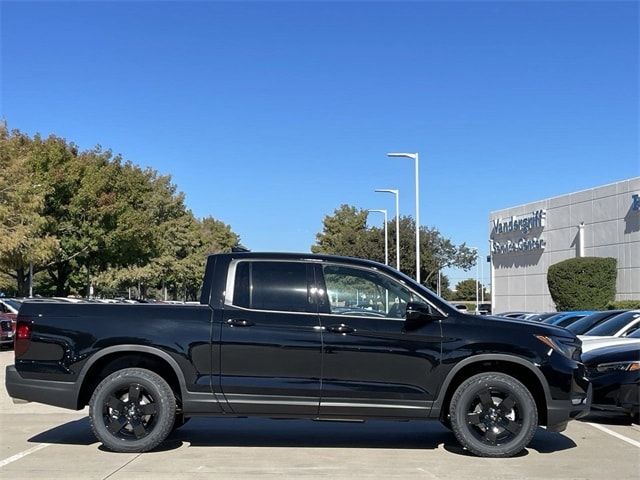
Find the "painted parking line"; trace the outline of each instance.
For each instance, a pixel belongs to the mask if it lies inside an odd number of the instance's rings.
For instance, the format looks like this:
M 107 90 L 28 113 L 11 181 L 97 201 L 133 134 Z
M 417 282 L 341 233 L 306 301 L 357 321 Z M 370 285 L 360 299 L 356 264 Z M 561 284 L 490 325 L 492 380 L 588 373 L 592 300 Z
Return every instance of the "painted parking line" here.
M 1 468 L 26 456 L 36 452 L 50 446 L 51 444 L 42 443 L 37 445 L 19 453 L 0 461 L 0 468 Z
M 584 422 L 587 424 L 610 435 L 626 442 L 640 449 L 640 442 L 625 436 L 605 427 L 601 425 L 587 422 Z

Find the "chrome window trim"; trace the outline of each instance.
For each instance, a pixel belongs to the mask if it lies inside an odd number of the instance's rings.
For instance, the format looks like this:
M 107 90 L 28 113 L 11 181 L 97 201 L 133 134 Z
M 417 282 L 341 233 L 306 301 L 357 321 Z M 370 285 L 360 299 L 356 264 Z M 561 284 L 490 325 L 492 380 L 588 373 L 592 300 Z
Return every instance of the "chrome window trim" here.
M 322 266 L 329 265 L 357 269 L 365 271 L 373 271 L 402 286 L 421 299 L 432 308 L 438 312 L 444 317 L 448 317 L 448 313 L 445 312 L 410 286 L 405 283 L 394 278 L 385 272 L 374 267 L 367 267 L 350 265 L 338 262 L 327 261 L 312 259 L 281 259 L 244 258 L 240 259 L 233 259 L 229 264 L 225 291 L 224 294 L 224 305 L 248 311 L 280 313 L 297 314 L 305 314 L 331 316 L 341 318 L 364 318 L 371 319 L 403 321 L 405 319 L 389 317 L 375 317 L 363 315 L 343 315 L 331 313 L 296 312 L 292 311 L 266 310 L 243 307 L 233 304 L 233 298 L 237 265 L 242 262 L 269 262 L 288 263 L 319 264 Z

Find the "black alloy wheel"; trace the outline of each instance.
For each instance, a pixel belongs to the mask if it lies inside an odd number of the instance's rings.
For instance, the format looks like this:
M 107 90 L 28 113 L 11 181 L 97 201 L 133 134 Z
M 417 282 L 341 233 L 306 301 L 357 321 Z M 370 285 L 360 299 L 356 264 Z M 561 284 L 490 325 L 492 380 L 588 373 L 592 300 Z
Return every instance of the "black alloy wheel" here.
M 89 413 L 92 429 L 97 438 L 109 449 L 118 452 L 143 452 L 151 450 L 163 442 L 172 431 L 176 415 L 176 400 L 174 392 L 162 377 L 149 370 L 137 368 L 127 368 L 113 373 L 102 380 L 94 392 L 89 403 L 90 409 Z
M 495 387 L 485 387 L 475 394 L 467 409 L 467 422 L 471 426 L 470 430 L 477 439 L 489 445 L 502 445 L 507 443 L 517 436 L 522 429 L 522 420 L 516 400 L 513 395 L 503 389 Z
M 462 446 L 478 456 L 491 457 L 507 457 L 515 455 L 524 449 L 531 440 L 537 428 L 538 418 L 536 403 L 530 392 L 520 381 L 506 374 L 495 372 L 488 372 L 475 375 L 463 382 L 456 390 L 451 400 L 449 411 L 452 430 Z
M 133 383 L 127 388 L 118 388 L 109 395 L 104 402 L 103 417 L 106 427 L 113 435 L 126 439 L 133 438 L 140 439 L 146 437 L 154 427 L 157 411 L 157 406 L 153 397 L 141 384 Z

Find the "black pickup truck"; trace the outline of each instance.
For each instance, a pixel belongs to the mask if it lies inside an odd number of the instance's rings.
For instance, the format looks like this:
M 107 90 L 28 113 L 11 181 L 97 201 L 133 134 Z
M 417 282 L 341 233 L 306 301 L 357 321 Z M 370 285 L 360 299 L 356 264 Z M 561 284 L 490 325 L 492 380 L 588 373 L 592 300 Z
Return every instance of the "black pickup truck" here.
M 570 419 L 585 415 L 590 409 L 591 391 L 581 359 L 581 342 L 567 330 L 549 325 L 465 314 L 391 267 L 360 259 L 302 254 L 234 253 L 209 256 L 199 306 L 24 303 L 18 316 L 15 345 L 15 366 L 7 366 L 6 387 L 11 398 L 80 410 L 88 404 L 93 432 L 107 448 L 125 453 L 152 450 L 193 415 L 256 416 L 344 421 L 374 419 L 439 420 L 452 430 L 461 444 L 476 455 L 502 458 L 516 454 L 528 444 L 539 424 L 553 431 L 562 431 Z

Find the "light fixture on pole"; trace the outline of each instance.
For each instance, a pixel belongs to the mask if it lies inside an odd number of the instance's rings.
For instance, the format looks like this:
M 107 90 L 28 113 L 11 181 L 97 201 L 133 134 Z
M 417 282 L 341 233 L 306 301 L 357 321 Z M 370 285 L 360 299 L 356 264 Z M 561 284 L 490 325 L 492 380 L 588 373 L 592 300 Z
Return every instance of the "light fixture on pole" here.
M 419 153 L 388 153 L 387 156 L 392 157 L 400 157 L 413 159 L 415 164 L 415 219 L 416 241 L 416 281 L 420 284 L 420 230 L 419 207 Z
M 384 217 L 384 247 L 385 265 L 388 265 L 388 226 L 387 209 L 368 209 L 367 212 L 372 212 L 383 213 Z
M 399 211 L 399 189 L 376 189 L 375 192 L 382 193 L 391 193 L 395 195 L 396 222 L 396 269 L 400 272 L 400 234 Z

